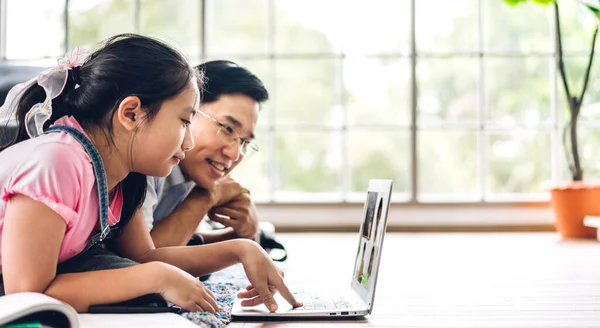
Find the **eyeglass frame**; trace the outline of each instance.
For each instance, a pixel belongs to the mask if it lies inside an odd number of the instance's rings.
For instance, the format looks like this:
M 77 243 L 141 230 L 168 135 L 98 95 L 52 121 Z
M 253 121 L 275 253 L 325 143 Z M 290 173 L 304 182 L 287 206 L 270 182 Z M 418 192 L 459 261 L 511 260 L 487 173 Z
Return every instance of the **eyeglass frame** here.
M 248 153 L 247 148 L 249 146 L 251 150 L 250 155 L 253 152 L 259 152 L 259 147 L 254 140 L 249 140 L 242 138 L 236 130 L 232 127 L 226 124 L 221 122 L 215 118 L 205 112 L 199 109 L 198 112 L 218 125 L 220 127 L 217 131 L 217 135 L 222 135 L 220 130 L 225 129 L 224 137 L 229 138 L 235 134 L 236 136 L 231 139 L 230 144 L 239 140 L 238 144 L 240 152 L 243 156 L 247 156 Z

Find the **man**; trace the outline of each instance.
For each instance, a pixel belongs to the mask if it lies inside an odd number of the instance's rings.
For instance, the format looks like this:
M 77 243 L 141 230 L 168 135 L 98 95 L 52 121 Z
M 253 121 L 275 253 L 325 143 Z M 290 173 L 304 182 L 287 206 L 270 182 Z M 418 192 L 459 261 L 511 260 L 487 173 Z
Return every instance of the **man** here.
M 176 246 L 206 244 L 236 238 L 255 238 L 258 232 L 258 223 L 255 207 L 248 191 L 228 175 L 242 160 L 258 149 L 253 142 L 260 104 L 268 100 L 268 93 L 261 80 L 247 70 L 230 61 L 211 61 L 196 67 L 205 73 L 205 84 L 200 111 L 195 117 L 192 125 L 195 147 L 186 153 L 185 157 L 167 178 L 149 177 L 147 194 L 142 210 L 153 240 L 156 247 Z M 224 229 L 197 232 L 197 228 L 206 214 L 213 221 L 223 224 Z

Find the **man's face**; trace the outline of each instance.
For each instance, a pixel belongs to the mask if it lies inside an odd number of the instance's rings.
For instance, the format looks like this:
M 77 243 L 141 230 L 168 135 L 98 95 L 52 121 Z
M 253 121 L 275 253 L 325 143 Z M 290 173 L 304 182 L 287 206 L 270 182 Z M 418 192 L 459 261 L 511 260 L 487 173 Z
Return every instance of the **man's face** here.
M 206 189 L 210 189 L 214 186 L 215 182 L 230 172 L 243 159 L 239 139 L 234 142 L 229 142 L 221 136 L 225 131 L 218 135 L 220 125 L 199 112 L 195 117 L 192 126 L 192 135 L 196 146 L 186 154 L 185 159 L 181 161 L 180 166 L 184 175 L 192 180 L 199 186 Z M 253 140 L 259 111 L 259 105 L 254 99 L 242 94 L 220 95 L 217 101 L 201 105 L 199 110 L 204 112 L 221 123 L 234 129 L 234 134 L 245 140 Z

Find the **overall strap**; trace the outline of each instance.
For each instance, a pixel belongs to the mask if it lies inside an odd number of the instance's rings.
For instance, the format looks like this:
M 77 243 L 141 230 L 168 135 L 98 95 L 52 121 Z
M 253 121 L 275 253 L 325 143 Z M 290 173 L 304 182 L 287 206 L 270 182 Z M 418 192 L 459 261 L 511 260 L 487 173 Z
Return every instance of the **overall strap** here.
M 63 126 L 55 126 L 46 130 L 45 133 L 58 132 L 64 132 L 70 135 L 81 144 L 84 149 L 89 156 L 92 162 L 93 169 L 95 176 L 99 200 L 98 207 L 100 226 L 100 232 L 92 236 L 88 242 L 84 251 L 97 244 L 107 239 L 111 230 L 116 229 L 116 227 L 110 227 L 108 224 L 108 216 L 109 206 L 107 180 L 103 163 L 99 153 L 90 140 L 81 132 L 73 127 Z

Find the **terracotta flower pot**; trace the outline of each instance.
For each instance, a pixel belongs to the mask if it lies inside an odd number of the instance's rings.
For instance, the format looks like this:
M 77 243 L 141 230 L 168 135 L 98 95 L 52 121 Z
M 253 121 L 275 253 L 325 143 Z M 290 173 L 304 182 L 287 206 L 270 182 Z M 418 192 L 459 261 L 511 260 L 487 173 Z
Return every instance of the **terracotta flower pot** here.
M 556 220 L 555 224 L 558 231 L 564 238 L 596 238 L 598 229 L 584 226 L 583 222 L 586 215 L 595 215 L 600 216 L 600 185 L 589 185 L 582 183 L 574 183 L 563 187 L 551 188 L 551 205 L 554 211 Z

